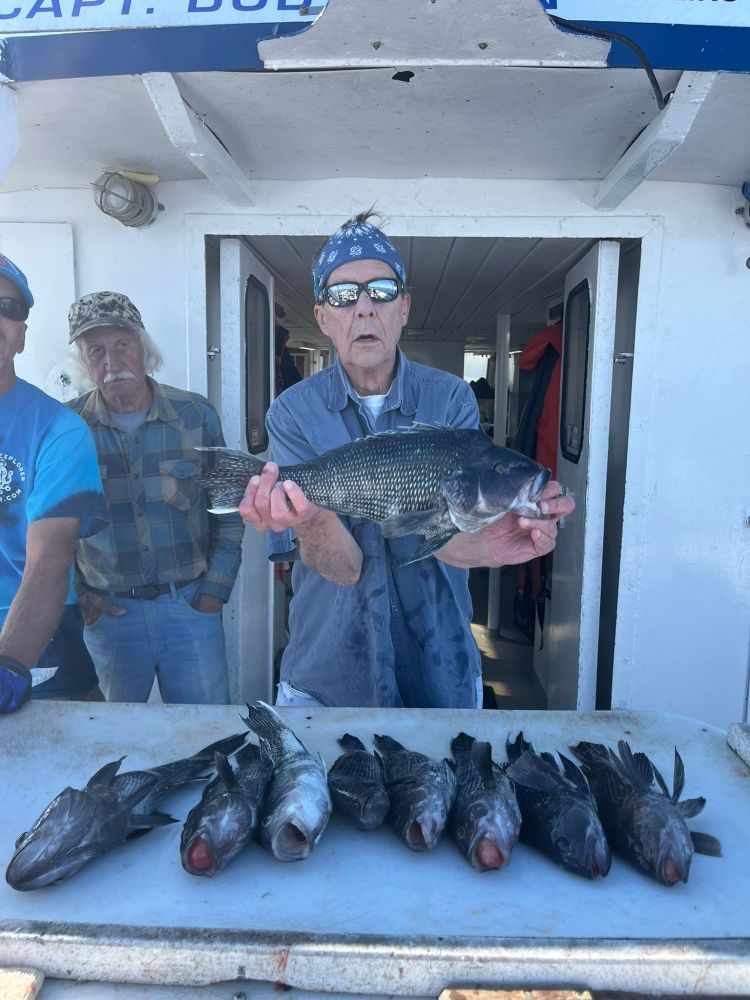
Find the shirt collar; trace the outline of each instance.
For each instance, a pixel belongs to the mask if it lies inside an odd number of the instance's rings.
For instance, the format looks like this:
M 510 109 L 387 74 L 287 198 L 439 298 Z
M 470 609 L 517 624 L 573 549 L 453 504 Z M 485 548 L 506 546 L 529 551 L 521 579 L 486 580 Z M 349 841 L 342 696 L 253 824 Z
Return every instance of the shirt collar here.
M 152 392 L 152 402 L 146 417 L 146 422 L 158 420 L 167 423 L 177 419 L 177 413 L 167 396 L 162 385 L 147 375 L 147 380 Z M 110 412 L 100 392 L 97 388 L 91 393 L 82 410 L 83 418 L 91 418 L 102 425 L 115 426 L 112 420 Z
M 396 374 L 384 401 L 384 411 L 398 409 L 406 415 L 412 415 L 416 413 L 416 402 L 411 365 L 402 352 L 397 346 L 397 363 Z M 355 399 L 354 392 L 341 362 L 337 356 L 335 370 L 332 374 L 328 405 L 329 409 L 341 411 L 345 408 L 349 399 Z

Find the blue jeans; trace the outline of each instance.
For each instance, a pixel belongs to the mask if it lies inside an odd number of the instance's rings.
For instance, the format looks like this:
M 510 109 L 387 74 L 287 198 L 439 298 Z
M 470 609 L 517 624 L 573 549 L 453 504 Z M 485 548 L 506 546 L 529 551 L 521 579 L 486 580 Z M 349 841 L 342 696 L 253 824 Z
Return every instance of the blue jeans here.
M 173 590 L 152 600 L 112 598 L 112 602 L 126 608 L 126 614 L 118 617 L 103 613 L 93 624 L 84 628 L 84 640 L 96 666 L 101 688 L 108 701 L 147 702 L 156 676 L 162 700 L 168 703 L 229 704 L 226 652 L 221 614 L 197 612 L 191 605 L 199 591 L 199 580 L 188 586 Z

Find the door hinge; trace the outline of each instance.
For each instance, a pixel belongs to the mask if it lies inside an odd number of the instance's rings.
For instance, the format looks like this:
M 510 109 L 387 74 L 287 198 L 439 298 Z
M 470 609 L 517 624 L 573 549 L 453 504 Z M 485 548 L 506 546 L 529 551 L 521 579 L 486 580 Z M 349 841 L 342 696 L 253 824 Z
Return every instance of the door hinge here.
M 616 354 L 614 359 L 614 363 L 622 365 L 626 363 L 634 358 L 634 352 L 621 352 Z
M 221 353 L 221 348 L 210 344 L 207 349 L 207 356 L 210 361 L 213 361 L 217 355 Z

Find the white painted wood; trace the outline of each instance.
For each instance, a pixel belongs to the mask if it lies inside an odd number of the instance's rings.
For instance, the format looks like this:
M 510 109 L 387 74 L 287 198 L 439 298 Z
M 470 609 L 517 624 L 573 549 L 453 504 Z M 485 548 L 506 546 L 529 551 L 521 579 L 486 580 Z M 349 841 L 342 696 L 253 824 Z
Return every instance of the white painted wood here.
M 173 76 L 168 73 L 149 73 L 142 76 L 144 85 L 162 122 L 170 142 L 186 156 L 209 180 L 218 191 L 232 202 L 247 204 L 253 204 L 252 186 L 246 175 L 206 123 L 183 99 Z
M 156 830 L 92 862 L 73 877 L 47 890 L 16 892 L 0 879 L 0 964 L 31 965 L 53 976 L 121 982 L 189 984 L 224 983 L 225 1000 L 230 1000 L 237 977 L 279 981 L 304 989 L 437 996 L 445 984 L 559 986 L 562 981 L 608 992 L 722 995 L 748 992 L 750 917 L 746 888 L 750 861 L 748 768 L 725 743 L 726 733 L 693 720 L 661 713 L 480 712 L 467 710 L 281 709 L 288 723 L 329 766 L 341 751 L 335 739 L 347 731 L 369 743 L 371 733 L 388 733 L 408 746 L 439 758 L 448 754 L 451 737 L 463 730 L 492 743 L 499 758 L 507 734 L 522 731 L 540 750 L 563 749 L 583 738 L 613 745 L 625 735 L 634 750 L 646 751 L 670 781 L 676 745 L 685 763 L 685 796 L 706 795 L 706 810 L 688 825 L 720 837 L 725 858 L 693 857 L 689 881 L 667 889 L 615 857 L 608 877 L 594 882 L 570 874 L 524 844 L 517 844 L 508 868 L 478 875 L 446 836 L 430 853 L 408 852 L 389 826 L 365 835 L 335 816 L 307 861 L 282 864 L 253 842 L 216 878 L 191 878 L 180 867 L 180 823 Z M 13 807 L 0 810 L 0 842 L 6 860 L 16 839 L 66 785 L 80 788 L 96 769 L 124 753 L 126 770 L 172 761 L 243 727 L 232 706 L 159 706 L 32 702 L 19 713 L 4 717 L 0 757 L 4 794 Z M 181 820 L 201 794 L 193 783 L 165 799 L 162 809 Z
M 510 314 L 506 313 L 496 316 L 496 363 L 494 417 L 494 443 L 505 448 L 507 417 L 509 369 L 508 362 L 510 346 Z M 499 630 L 501 618 L 501 569 L 489 569 L 487 629 L 495 635 Z
M 0 133 L 4 137 L 0 147 L 0 183 L 1 185 L 18 152 L 20 145 L 18 112 L 15 94 L 8 86 L 0 82 Z
M 23 354 L 16 358 L 15 366 L 18 376 L 37 385 L 49 394 L 59 399 L 69 399 L 78 394 L 66 378 L 68 367 L 65 360 L 68 343 L 67 313 L 76 296 L 73 229 L 69 223 L 25 222 L 0 222 L 0 250 L 13 260 L 25 274 L 35 300 L 27 322 L 28 330 Z
M 343 66 L 402 68 L 443 65 L 526 66 L 555 66 L 588 67 L 605 65 L 609 49 L 609 42 L 560 32 L 549 20 L 538 2 L 528 3 L 524 0 L 471 0 L 471 9 L 461 0 L 413 0 L 408 5 L 401 0 L 381 0 L 375 5 L 363 4 L 358 0 L 333 0 L 310 30 L 299 36 L 262 42 L 258 49 L 266 67 L 272 69 L 304 69 L 339 68 Z
M 272 699 L 273 635 L 273 567 L 267 556 L 266 536 L 247 526 L 243 540 L 242 561 L 234 589 L 224 612 L 224 623 L 231 678 L 235 681 L 241 703 L 261 698 L 269 703 Z M 221 355 L 212 363 L 221 365 L 221 418 L 227 447 L 246 452 L 245 372 L 247 360 L 245 349 L 245 291 L 250 274 L 267 287 L 270 303 L 269 344 L 273 337 L 273 279 L 240 239 L 221 240 L 220 253 L 221 285 Z M 273 349 L 270 350 L 269 380 L 273 377 Z M 257 457 L 270 458 L 268 451 Z
M 649 175 L 683 145 L 718 77 L 718 73 L 684 72 L 668 103 L 629 147 L 600 184 L 593 200 L 594 207 L 603 210 L 610 210 L 616 207 L 644 181 Z
M 584 281 L 589 282 L 590 316 L 584 425 L 580 431 L 583 443 L 579 463 L 564 459 L 558 442 L 558 480 L 576 497 L 576 511 L 560 528 L 554 556 L 552 591 L 544 632 L 544 649 L 534 653 L 535 669 L 545 688 L 548 708 L 589 710 L 595 707 L 602 555 L 614 337 L 615 331 L 619 244 L 603 241 L 595 246 L 567 276 L 565 284 L 566 309 L 570 291 Z M 563 373 L 565 364 L 565 343 L 563 349 Z

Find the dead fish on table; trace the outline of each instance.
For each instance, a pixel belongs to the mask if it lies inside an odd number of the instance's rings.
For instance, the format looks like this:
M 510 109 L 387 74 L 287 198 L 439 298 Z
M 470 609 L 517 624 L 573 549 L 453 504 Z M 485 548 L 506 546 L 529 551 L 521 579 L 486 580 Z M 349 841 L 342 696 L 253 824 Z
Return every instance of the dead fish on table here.
M 243 733 L 213 743 L 192 756 L 149 769 L 117 774 L 124 756 L 105 765 L 94 774 L 84 789 L 65 788 L 47 807 L 28 832 L 23 833 L 16 842 L 16 849 L 6 871 L 6 881 L 16 890 L 32 890 L 50 885 L 76 872 L 92 859 L 157 826 L 177 822 L 174 818 L 155 811 L 161 800 L 180 785 L 204 775 L 213 765 L 215 752 L 231 753 L 243 743 L 247 735 Z
M 387 788 L 391 804 L 389 818 L 396 831 L 407 847 L 417 852 L 433 849 L 445 827 L 456 793 L 456 778 L 449 761 L 437 761 L 421 753 L 409 750 L 388 735 L 374 735 L 373 740 L 382 760 Z
M 415 425 L 409 429 L 372 435 L 353 441 L 309 461 L 280 469 L 280 481 L 294 480 L 311 501 L 340 515 L 357 517 L 379 523 L 385 538 L 419 533 L 426 539 L 411 552 L 407 564 L 426 557 L 447 543 L 457 531 L 478 532 L 510 511 L 540 517 L 537 502 L 550 477 L 549 471 L 518 452 L 495 445 L 483 430 Z M 237 510 L 251 476 L 259 475 L 265 463 L 246 454 L 221 448 L 199 448 L 205 470 L 198 482 L 207 488 L 210 510 L 217 514 Z
M 691 832 L 684 821 L 702 812 L 706 801 L 704 797 L 678 801 L 684 787 L 685 775 L 682 759 L 675 748 L 673 791 L 671 795 L 661 774 L 645 753 L 638 752 L 634 754 L 626 741 L 620 740 L 618 744 L 619 757 L 612 749 L 600 744 L 581 742 L 571 749 L 582 762 L 597 799 L 601 819 L 614 850 L 631 861 L 647 874 L 669 887 L 680 881 L 687 882 L 694 851 L 720 857 L 721 846 L 718 840 L 710 835 Z
M 463 731 L 451 741 L 451 749 L 456 765 L 457 792 L 454 806 L 449 819 L 449 830 L 476 871 L 483 871 L 504 867 L 510 860 L 512 850 L 519 837 L 521 814 L 513 787 L 502 769 L 491 760 L 491 743 L 478 741 Z
M 248 705 L 248 716 L 243 720 L 250 729 L 258 735 L 262 749 L 273 762 L 274 770 L 268 786 L 261 824 L 261 841 L 278 860 L 289 862 L 303 860 L 309 856 L 327 824 L 333 809 L 327 783 L 325 766 L 319 754 L 313 754 L 299 739 L 273 708 L 260 701 L 252 706 Z
M 514 783 L 522 818 L 520 839 L 541 851 L 564 868 L 590 879 L 607 876 L 611 865 L 611 854 L 592 791 L 585 776 L 573 761 L 561 754 L 562 772 L 551 753 L 537 754 L 520 732 L 515 741 L 506 740 L 507 755 L 510 763 L 505 772 Z
M 335 809 L 350 819 L 361 830 L 369 831 L 377 828 L 383 824 L 388 813 L 390 802 L 384 782 L 384 777 L 380 761 L 358 738 L 349 734 L 345 734 L 337 740 L 345 751 L 331 766 L 328 773 L 328 783 Z
M 272 761 L 255 744 L 247 743 L 236 755 L 237 770 L 233 769 L 226 756 L 217 753 L 214 760 L 218 776 L 205 787 L 200 801 L 188 814 L 181 836 L 181 857 L 183 868 L 190 874 L 210 877 L 223 869 L 253 837 L 259 825 L 265 794 L 273 769 Z

